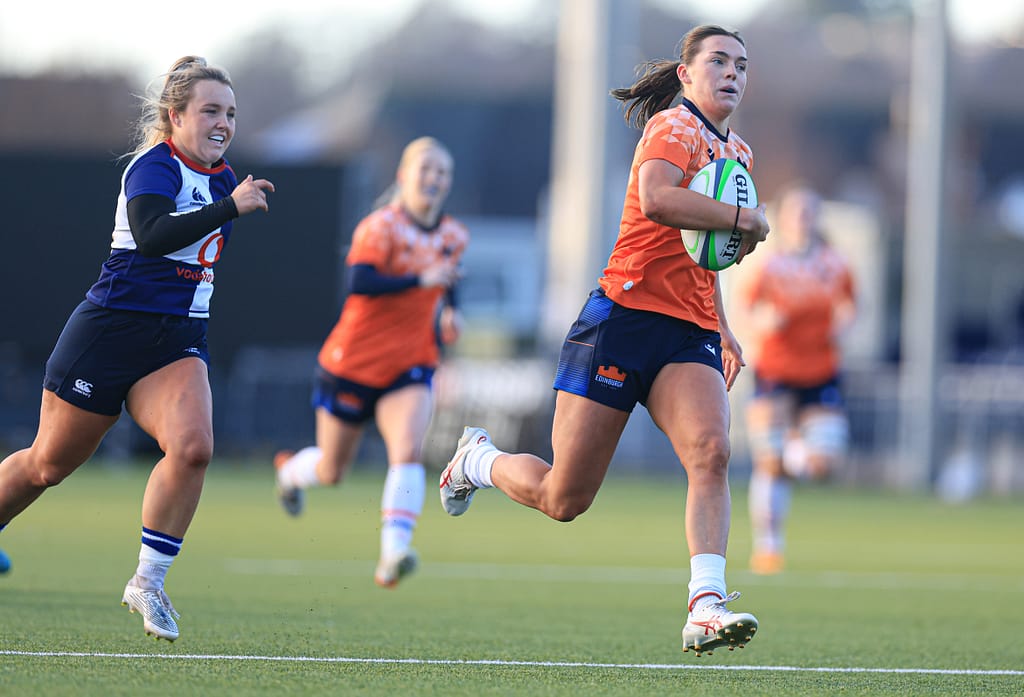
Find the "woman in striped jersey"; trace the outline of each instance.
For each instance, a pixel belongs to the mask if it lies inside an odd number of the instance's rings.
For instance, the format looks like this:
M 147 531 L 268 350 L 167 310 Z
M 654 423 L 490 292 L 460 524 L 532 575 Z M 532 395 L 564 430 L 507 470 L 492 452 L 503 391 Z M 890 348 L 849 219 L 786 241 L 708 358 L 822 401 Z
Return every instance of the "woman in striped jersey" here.
M 31 446 L 10 455 L 0 463 L 0 531 L 47 489 L 62 482 L 93 454 L 124 408 L 141 428 L 155 440 L 164 454 L 152 470 L 142 501 L 142 542 L 137 569 L 123 590 L 122 603 L 142 615 L 145 633 L 172 641 L 178 637 L 177 614 L 164 590 L 164 580 L 197 508 L 213 448 L 212 411 L 206 334 L 215 265 L 230 238 L 234 218 L 268 208 L 267 194 L 275 189 L 270 181 L 249 176 L 239 184 L 224 155 L 235 133 L 236 101 L 229 75 L 200 57 L 186 56 L 175 62 L 158 89 L 144 99 L 136 147 L 123 174 L 116 204 L 110 254 L 96 281 L 69 318 L 46 364 L 38 432 Z M 80 539 L 85 530 L 68 531 Z

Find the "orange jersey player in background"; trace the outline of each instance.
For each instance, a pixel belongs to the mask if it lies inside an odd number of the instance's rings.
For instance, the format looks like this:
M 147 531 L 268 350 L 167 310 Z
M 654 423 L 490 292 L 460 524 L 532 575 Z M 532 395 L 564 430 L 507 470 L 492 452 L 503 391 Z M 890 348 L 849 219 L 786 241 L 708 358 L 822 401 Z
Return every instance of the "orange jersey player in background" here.
M 321 367 L 335 376 L 376 388 L 388 387 L 400 375 L 417 366 L 436 367 L 440 357 L 438 329 L 437 307 L 444 300 L 442 330 L 451 331 L 454 307 L 448 302 L 449 288 L 442 284 L 426 285 L 419 281 L 399 292 L 353 293 L 349 295 L 339 320 L 321 348 L 318 359 Z M 469 238 L 465 227 L 449 216 L 442 216 L 433 229 L 426 230 L 409 215 L 401 203 L 396 202 L 379 209 L 368 216 L 357 226 L 346 262 L 350 274 L 357 276 L 369 267 L 379 275 L 392 278 L 397 287 L 426 275 L 429 284 L 431 268 L 446 273 L 454 271 Z
M 784 523 L 788 514 L 791 483 L 794 478 L 824 478 L 839 464 L 847 446 L 848 428 L 840 387 L 840 338 L 855 317 L 855 287 L 848 263 L 823 237 L 820 230 L 821 199 L 812 189 L 793 185 L 779 200 L 777 227 L 777 248 L 764 254 L 738 278 L 737 301 L 745 325 L 754 332 L 755 393 L 746 411 L 753 469 L 749 493 L 749 504 L 753 529 L 752 571 L 765 574 L 778 573 L 783 567 Z
M 432 378 L 440 359 L 439 344 L 450 344 L 459 337 L 461 321 L 455 306 L 455 285 L 459 277 L 459 262 L 469 240 L 465 226 L 441 212 L 452 182 L 453 163 L 449 150 L 432 138 L 418 138 L 405 147 L 397 172 L 393 198 L 358 224 L 346 261 L 350 290 L 339 319 L 319 352 L 313 397 L 316 419 L 316 445 L 295 452 L 281 451 L 275 457 L 277 495 L 286 512 L 297 517 L 303 510 L 305 488 L 338 484 L 350 466 L 367 422 L 374 419 L 386 446 L 388 469 L 382 499 L 381 551 L 374 578 L 379 586 L 392 587 L 417 567 L 418 557 L 410 542 L 423 504 L 426 483 L 421 451 L 433 409 Z

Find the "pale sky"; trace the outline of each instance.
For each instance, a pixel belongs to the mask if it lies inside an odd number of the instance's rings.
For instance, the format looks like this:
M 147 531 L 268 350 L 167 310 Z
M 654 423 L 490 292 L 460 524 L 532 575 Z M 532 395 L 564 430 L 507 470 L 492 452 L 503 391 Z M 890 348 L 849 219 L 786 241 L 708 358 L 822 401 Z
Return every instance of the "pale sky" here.
M 95 0 L 73 3 L 45 3 L 34 0 L 8 0 L 0 3 L 0 74 L 29 75 L 54 68 L 124 68 L 126 73 L 149 79 L 161 74 L 175 58 L 190 53 L 204 56 L 223 66 L 239 48 L 239 43 L 263 29 L 278 28 L 303 36 L 303 44 L 314 49 L 318 64 L 336 65 L 407 17 L 421 0 L 233 0 L 183 5 L 133 0 Z M 1024 15 L 1024 0 L 947 0 L 954 35 L 960 40 L 973 41 L 997 38 L 1010 27 L 1016 27 L 1019 42 Z M 523 26 L 552 11 L 558 0 L 448 0 L 465 11 L 491 21 Z M 768 0 L 732 0 L 702 14 L 700 9 L 711 4 L 697 0 L 655 0 L 668 7 L 684 5 L 702 21 L 714 21 L 741 26 L 744 19 Z

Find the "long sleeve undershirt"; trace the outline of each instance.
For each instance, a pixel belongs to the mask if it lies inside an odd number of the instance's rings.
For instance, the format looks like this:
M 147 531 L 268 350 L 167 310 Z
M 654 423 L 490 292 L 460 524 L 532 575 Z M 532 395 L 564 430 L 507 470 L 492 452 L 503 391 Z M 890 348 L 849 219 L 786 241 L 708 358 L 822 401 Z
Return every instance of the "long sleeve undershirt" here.
M 228 196 L 187 213 L 177 215 L 175 200 L 159 194 L 141 194 L 131 199 L 126 206 L 130 229 L 139 253 L 146 257 L 159 257 L 189 246 L 220 226 L 239 215 L 233 199 Z
M 372 264 L 356 264 L 349 267 L 349 292 L 364 295 L 375 296 L 400 292 L 419 286 L 419 275 L 412 274 L 397 276 L 382 275 Z M 446 304 L 452 307 L 456 306 L 456 298 L 455 285 L 446 289 Z

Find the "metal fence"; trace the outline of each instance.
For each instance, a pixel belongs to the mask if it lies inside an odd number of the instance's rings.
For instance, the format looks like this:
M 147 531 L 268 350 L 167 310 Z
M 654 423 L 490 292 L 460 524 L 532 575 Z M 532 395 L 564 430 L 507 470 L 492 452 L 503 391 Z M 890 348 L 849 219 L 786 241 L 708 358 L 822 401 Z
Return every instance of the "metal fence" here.
M 1024 495 L 1024 360 L 1013 354 L 995 362 L 947 366 L 939 384 L 940 456 L 931 480 L 936 492 L 950 499 L 963 499 L 982 493 Z M 550 358 L 476 359 L 459 357 L 446 360 L 435 377 L 436 410 L 426 440 L 424 461 L 439 469 L 450 456 L 464 425 L 485 425 L 500 448 L 550 457 L 550 428 L 555 397 L 551 385 L 555 364 Z M 211 372 L 215 404 L 215 430 L 218 456 L 268 460 L 274 449 L 312 444 L 315 423 L 309 399 L 317 346 L 282 348 L 248 346 L 241 350 L 229 370 Z M 852 431 L 849 459 L 839 478 L 855 485 L 885 488 L 898 479 L 892 475 L 899 467 L 899 373 L 895 364 L 866 362 L 847 366 L 843 384 Z M 0 350 L 0 418 L 0 441 L 7 452 L 30 444 L 37 420 L 41 373 L 19 362 L 17 352 Z M 680 467 L 666 437 L 655 426 L 643 408 L 638 406 L 626 427 L 612 463 L 612 472 L 670 472 Z M 745 374 L 730 395 L 733 410 L 731 475 L 744 482 L 750 467 L 742 414 L 750 387 L 750 376 Z M 135 456 L 156 446 L 125 416 L 106 438 L 99 454 L 110 458 Z M 361 447 L 360 460 L 384 463 L 385 457 L 380 439 L 371 425 Z

